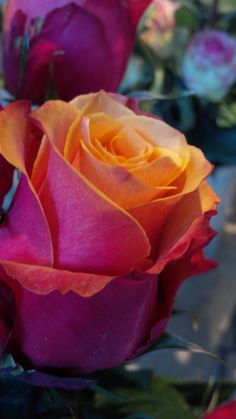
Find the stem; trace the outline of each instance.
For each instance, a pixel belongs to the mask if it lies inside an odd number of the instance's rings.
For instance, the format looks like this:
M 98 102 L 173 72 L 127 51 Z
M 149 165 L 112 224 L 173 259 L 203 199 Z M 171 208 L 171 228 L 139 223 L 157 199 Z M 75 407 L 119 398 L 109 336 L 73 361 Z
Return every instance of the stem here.
M 209 24 L 210 27 L 214 27 L 215 26 L 218 15 L 218 12 L 220 0 L 213 0 L 213 1 L 210 13 Z

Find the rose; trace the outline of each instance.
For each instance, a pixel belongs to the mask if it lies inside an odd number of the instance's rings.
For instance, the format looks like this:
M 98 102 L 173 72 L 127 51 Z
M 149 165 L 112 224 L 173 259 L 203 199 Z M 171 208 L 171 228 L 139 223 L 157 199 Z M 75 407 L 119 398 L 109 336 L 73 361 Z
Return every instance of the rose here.
M 196 95 L 207 98 L 211 101 L 220 101 L 228 91 L 236 79 L 236 40 L 222 31 L 214 30 L 205 30 L 194 35 L 184 54 L 182 65 L 182 72 L 185 83 Z
M 183 135 L 160 120 L 147 116 L 137 114 L 124 105 L 123 97 L 101 93 L 76 97 L 72 102 L 49 101 L 30 115 L 30 105 L 24 102 L 17 102 L 8 106 L 0 115 L 0 151 L 8 161 L 23 173 L 12 207 L 0 231 L 0 263 L 3 269 L 1 276 L 13 290 L 16 298 L 16 321 L 8 349 L 19 359 L 35 367 L 55 367 L 74 371 L 90 371 L 114 366 L 143 352 L 163 331 L 171 312 L 174 296 L 179 285 L 187 276 L 207 270 L 215 264 L 204 259 L 201 249 L 214 235 L 209 225 L 209 219 L 215 212 L 217 198 L 204 179 L 212 169 L 200 150 L 187 144 Z M 38 132 L 32 129 L 32 119 L 44 134 L 40 146 Z
M 7 4 L 4 22 L 4 71 L 6 88 L 18 98 L 24 98 L 32 100 L 37 103 L 43 102 L 48 95 L 55 94 L 59 97 L 68 100 L 80 93 L 85 93 L 98 90 L 102 88 L 111 91 L 116 90 L 123 76 L 129 56 L 134 45 L 136 26 L 140 17 L 151 0 L 101 0 L 97 2 L 93 0 L 58 0 L 45 2 L 44 0 L 10 0 Z
M 173 49 L 177 46 L 174 43 L 174 36 L 176 23 L 175 16 L 176 11 L 180 5 L 177 1 L 169 0 L 154 0 L 151 4 L 144 16 L 143 21 L 143 30 L 140 35 L 142 40 L 157 53 L 157 55 L 164 59 L 168 58 L 173 52 Z
M 208 413 L 205 417 L 204 415 L 204 419 L 234 419 L 236 416 L 236 401 L 232 401 L 228 403 L 226 403 L 220 406 L 215 410 L 209 414 Z

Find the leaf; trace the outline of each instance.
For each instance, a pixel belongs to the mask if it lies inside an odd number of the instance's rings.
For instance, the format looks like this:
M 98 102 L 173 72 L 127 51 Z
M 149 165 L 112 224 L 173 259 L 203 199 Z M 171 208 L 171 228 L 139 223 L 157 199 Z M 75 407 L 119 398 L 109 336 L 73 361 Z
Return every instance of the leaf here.
M 123 398 L 123 401 L 111 402 L 113 401 L 102 398 L 97 398 L 97 408 L 101 411 L 106 411 L 110 405 L 110 411 L 118 413 L 115 417 L 125 417 L 127 419 L 139 419 L 143 418 L 150 419 L 171 419 L 176 418 L 187 419 L 191 419 L 195 418 L 195 414 L 189 408 L 184 397 L 173 387 L 169 385 L 167 379 L 156 376 L 152 379 L 149 387 L 147 389 L 135 388 L 136 387 L 117 388 L 115 392 Z
M 174 100 L 180 98 L 191 96 L 193 95 L 193 92 L 187 90 L 177 91 L 172 93 L 166 94 L 162 94 L 154 93 L 147 91 L 139 90 L 141 91 L 134 91 L 132 92 L 128 95 L 130 98 L 134 98 L 139 100 L 139 102 L 150 101 L 169 100 Z
M 219 105 L 216 117 L 216 121 L 217 125 L 221 128 L 228 128 L 235 127 L 236 125 L 236 103 L 234 102 L 233 102 L 229 104 L 223 103 Z
M 0 368 L 0 372 L 6 373 L 10 373 L 14 375 L 17 375 L 23 373 L 24 371 L 23 367 L 15 362 L 13 356 L 5 352 L 2 357 L 1 359 Z
M 108 398 L 112 400 L 119 401 L 124 401 L 124 398 L 117 395 L 106 389 L 101 386 L 97 385 L 92 385 L 90 389 L 98 393 L 99 393 L 107 398 Z
M 176 20 L 176 24 L 179 26 L 183 26 L 191 29 L 194 31 L 196 31 L 198 29 L 199 25 L 198 20 L 196 15 L 191 12 L 193 11 L 184 6 L 179 8 L 178 8 L 175 15 Z
M 214 358 L 218 361 L 226 365 L 228 364 L 223 361 L 223 360 L 219 358 L 216 354 L 206 350 L 199 345 L 186 340 L 176 335 L 174 335 L 167 333 L 163 333 L 163 335 L 144 353 L 154 352 L 152 351 L 161 350 L 171 349 L 176 350 L 183 350 L 198 353 L 204 354 L 210 356 Z
M 1 359 L 0 368 L 0 372 L 9 374 L 14 375 L 16 379 L 25 383 L 36 386 L 41 387 L 54 388 L 68 390 L 83 390 L 91 387 L 96 384 L 96 380 L 89 379 L 82 377 L 67 377 L 59 376 L 55 374 L 50 374 L 43 372 L 31 369 L 24 369 L 20 364 L 16 363 L 12 355 L 5 352 Z

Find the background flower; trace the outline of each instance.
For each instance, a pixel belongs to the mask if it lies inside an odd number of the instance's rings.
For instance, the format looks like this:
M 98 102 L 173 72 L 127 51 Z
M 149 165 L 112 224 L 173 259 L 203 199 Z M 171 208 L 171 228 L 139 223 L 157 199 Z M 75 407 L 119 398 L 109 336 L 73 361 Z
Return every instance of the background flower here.
M 27 0 L 10 0 L 6 7 L 4 26 L 4 71 L 6 87 L 16 98 L 26 98 L 38 103 L 53 95 L 68 100 L 80 93 L 85 93 L 98 90 L 102 88 L 115 92 L 123 76 L 127 62 L 134 45 L 136 26 L 140 17 L 151 0 L 102 0 L 98 3 L 91 0 L 77 0 L 73 2 L 66 0 L 58 0 L 51 2 Z
M 187 144 L 183 135 L 160 120 L 143 115 L 138 115 L 124 105 L 122 97 L 100 93 L 76 97 L 71 103 L 48 101 L 30 117 L 30 105 L 24 102 L 15 102 L 0 114 L 0 151 L 9 162 L 21 170 L 22 176 L 14 201 L 5 223 L 0 230 L 2 276 L 14 291 L 17 305 L 16 322 L 8 348 L 20 359 L 37 367 L 56 367 L 76 371 L 90 371 L 114 366 L 143 352 L 163 331 L 171 312 L 174 296 L 178 287 L 187 276 L 210 269 L 215 264 L 204 259 L 201 248 L 208 243 L 214 234 L 209 226 L 209 219 L 215 212 L 218 199 L 204 180 L 211 170 L 201 151 Z M 32 118 L 44 135 L 40 144 L 39 130 L 32 129 Z
M 182 70 L 183 77 L 187 86 L 191 90 L 197 95 L 213 101 L 219 101 L 228 91 L 236 79 L 236 40 L 226 33 L 222 31 L 212 30 L 209 29 L 195 34 L 192 39 L 183 57 Z
M 158 54 L 158 56 L 165 59 L 169 57 L 173 51 L 174 45 L 173 39 L 175 28 L 175 13 L 179 6 L 179 2 L 172 0 L 154 0 L 144 16 L 142 32 L 141 32 L 140 36 L 143 41 Z
M 236 401 L 232 401 L 228 403 L 226 403 L 220 406 L 215 410 L 211 413 L 207 414 L 209 415 L 204 416 L 204 419 L 234 419 L 236 415 Z

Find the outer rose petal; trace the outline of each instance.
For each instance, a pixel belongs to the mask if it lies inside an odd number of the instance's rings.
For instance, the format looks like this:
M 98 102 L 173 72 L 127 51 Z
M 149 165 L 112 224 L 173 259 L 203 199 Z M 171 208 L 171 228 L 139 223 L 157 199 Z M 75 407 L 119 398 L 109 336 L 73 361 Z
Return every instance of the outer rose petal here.
M 235 419 L 236 417 L 236 402 L 235 400 L 224 404 L 223 404 L 217 408 L 212 412 L 204 416 L 203 419 Z
M 208 228 L 210 216 L 216 212 L 216 204 L 220 201 L 208 185 L 204 182 L 198 189 L 189 194 L 181 196 L 175 196 L 158 200 L 130 210 L 130 213 L 140 222 L 147 234 L 150 240 L 152 249 L 152 258 L 156 260 L 154 267 L 150 269 L 153 272 L 160 272 L 167 263 L 172 260 L 181 257 L 186 251 L 192 239 L 196 236 L 202 239 L 201 246 L 206 245 L 212 236 L 212 231 Z
M 116 278 L 99 293 L 89 298 L 83 298 L 71 292 L 64 296 L 55 291 L 45 296 L 41 296 L 23 289 L 19 284 L 9 279 L 9 284 L 14 291 L 17 302 L 17 319 L 10 344 L 9 350 L 20 359 L 24 358 L 29 364 L 39 368 L 54 367 L 65 369 L 74 373 L 77 371 L 88 372 L 99 369 L 112 367 L 127 359 L 131 359 L 141 354 L 155 340 L 159 337 L 165 328 L 172 309 L 173 300 L 177 289 L 183 280 L 188 276 L 207 270 L 213 266 L 211 262 L 205 261 L 201 253 L 194 248 L 182 258 L 169 264 L 159 276 L 142 273 L 133 273 L 120 278 Z
M 114 118 L 117 118 L 125 116 L 134 116 L 135 114 L 132 108 L 127 107 L 125 102 L 119 98 L 123 98 L 125 97 L 117 94 L 106 93 L 104 90 L 100 90 L 98 93 L 94 93 L 83 95 L 78 96 L 71 101 L 70 100 L 70 104 L 74 106 L 78 109 L 82 111 L 84 115 L 93 113 L 97 113 L 102 112 Z
M 145 344 L 137 348 L 137 352 L 133 356 L 138 356 L 148 349 L 149 346 L 157 340 L 160 335 L 160 322 L 164 322 L 167 323 L 172 311 L 174 299 L 177 291 L 182 282 L 187 278 L 194 275 L 208 271 L 216 266 L 215 262 L 211 260 L 206 260 L 202 252 L 196 252 L 196 249 L 192 249 L 181 258 L 168 264 L 164 269 L 159 276 L 159 283 L 157 305 L 156 319 L 154 324 L 150 330 Z
M 40 294 L 47 294 L 55 290 L 65 294 L 72 291 L 84 297 L 90 297 L 105 287 L 109 282 L 113 280 L 113 277 L 109 276 L 77 272 L 72 272 L 60 269 L 59 270 L 42 266 L 21 263 L 5 260 L 0 261 L 0 263 L 8 275 L 18 281 L 25 289 Z
M 40 143 L 40 139 L 35 134 L 32 130 L 31 123 L 29 119 L 29 115 L 31 111 L 31 104 L 26 101 L 18 101 L 7 106 L 7 108 L 0 112 L 0 152 L 8 162 L 17 168 L 26 175 L 30 175 L 35 157 L 36 157 Z
M 52 72 L 52 81 L 58 96 L 66 100 L 72 99 L 76 94 L 99 90 L 102 86 L 105 90 L 116 89 L 120 79 L 120 73 L 118 83 L 113 81 L 114 73 L 113 59 L 111 51 L 104 32 L 104 28 L 101 21 L 87 10 L 77 6 L 72 3 L 60 9 L 56 9 L 47 16 L 44 25 L 40 34 L 40 38 L 49 41 L 53 44 L 57 45 L 57 50 L 64 52 L 60 57 L 56 57 L 53 63 Z M 25 74 L 26 86 L 27 84 L 27 74 Z M 31 65 L 29 73 L 33 70 Z M 83 57 L 83 59 L 77 59 L 77 57 Z M 28 85 L 28 90 L 30 95 L 30 90 Z
M 47 222 L 41 205 L 28 177 L 31 172 L 34 159 L 37 152 L 39 144 L 38 139 L 30 129 L 30 123 L 28 117 L 31 108 L 27 102 L 19 102 L 9 105 L 6 109 L 0 113 L 0 151 L 6 159 L 23 173 L 22 178 L 11 209 L 8 214 L 4 225 L 0 230 L 0 235 L 3 246 L 1 246 L 0 255 L 0 259 L 11 259 L 23 262 L 30 263 L 35 262 L 50 266 L 53 258 L 52 249 L 51 238 Z
M 0 229 L 0 240 L 1 244 L 0 251 L 0 265 L 2 260 L 11 260 L 18 262 L 33 264 L 41 264 L 45 266 L 51 266 L 53 262 L 53 258 L 51 240 L 48 229 L 47 223 L 43 215 L 38 201 L 28 184 L 26 177 L 22 175 L 12 206 L 7 215 Z
M 126 277 L 114 279 L 104 290 L 92 297 L 85 299 L 71 292 L 64 296 L 55 291 L 45 296 L 41 296 L 24 290 L 15 282 L 10 281 L 17 299 L 17 319 L 9 350 L 20 356 L 24 355 L 31 365 L 38 367 L 56 367 L 70 370 L 74 373 L 78 371 L 91 371 L 104 368 L 109 368 L 120 363 L 133 355 L 137 347 L 145 342 L 148 331 L 156 318 L 158 287 L 158 282 L 156 276 L 130 274 Z M 160 322 L 159 333 L 163 331 L 166 322 Z

